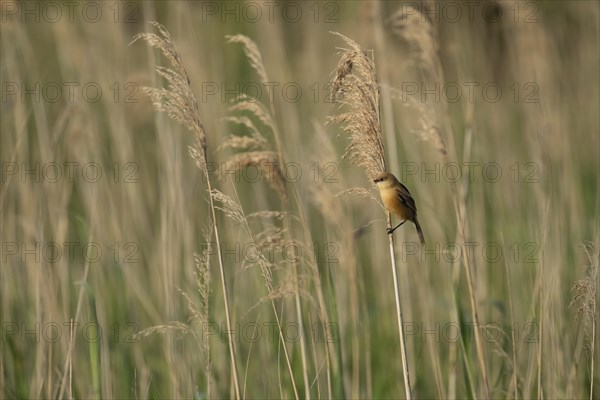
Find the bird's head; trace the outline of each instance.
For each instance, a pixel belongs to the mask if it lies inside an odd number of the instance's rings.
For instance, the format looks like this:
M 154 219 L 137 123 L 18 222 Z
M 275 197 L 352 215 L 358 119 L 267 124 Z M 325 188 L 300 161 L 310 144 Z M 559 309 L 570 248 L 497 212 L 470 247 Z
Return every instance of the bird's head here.
M 373 182 L 376 183 L 379 188 L 385 188 L 394 185 L 397 181 L 396 177 L 392 174 L 384 171 L 380 174 L 376 176 Z

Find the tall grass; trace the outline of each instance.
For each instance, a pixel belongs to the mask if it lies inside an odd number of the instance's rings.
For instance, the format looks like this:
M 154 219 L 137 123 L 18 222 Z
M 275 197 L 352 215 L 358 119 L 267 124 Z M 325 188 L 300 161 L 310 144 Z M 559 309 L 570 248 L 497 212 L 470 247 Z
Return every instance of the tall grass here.
M 440 46 L 438 39 L 439 33 L 434 25 L 416 8 L 410 6 L 401 9 L 391 17 L 391 23 L 395 28 L 394 32 L 414 47 L 420 62 L 421 75 L 427 80 L 439 83 L 443 88 L 447 85 L 438 52 Z M 441 155 L 444 165 L 458 164 L 458 157 L 452 123 L 450 118 L 448 105 L 446 101 L 442 101 L 437 106 L 437 114 L 424 112 L 426 118 L 432 118 L 433 121 L 422 120 L 422 131 L 426 140 L 432 142 Z M 483 344 L 482 332 L 478 327 L 482 326 L 479 315 L 479 301 L 476 294 L 471 261 L 467 256 L 461 259 L 463 265 L 468 287 L 472 318 L 475 327 L 474 332 L 477 356 L 482 384 L 482 397 L 489 398 L 490 394 L 487 369 Z M 472 240 L 468 231 L 469 221 L 465 204 L 467 187 L 458 185 L 451 179 L 449 187 L 453 202 L 456 219 L 456 242 L 460 245 L 462 254 L 467 254 L 466 243 Z M 441 131 L 446 132 L 447 140 L 442 137 Z M 470 131 L 465 134 L 465 138 L 469 138 Z M 470 126 L 469 122 L 465 121 L 464 126 Z M 458 287 L 458 281 L 453 283 Z M 468 153 L 465 158 L 469 158 Z
M 332 96 L 340 105 L 341 110 L 338 114 L 331 117 L 330 121 L 341 125 L 342 131 L 350 140 L 343 157 L 349 159 L 355 164 L 363 168 L 371 181 L 387 170 L 384 154 L 383 137 L 381 130 L 380 114 L 381 110 L 380 101 L 380 88 L 375 71 L 375 66 L 372 60 L 366 56 L 366 51 L 355 42 L 339 33 L 334 33 L 344 40 L 348 48 L 341 51 L 341 57 L 335 72 L 335 77 L 332 84 Z M 394 247 L 394 238 L 393 234 L 388 234 L 390 257 L 392 270 L 401 353 L 403 378 L 406 398 L 411 399 L 411 388 L 407 357 L 403 315 L 398 282 L 398 272 Z M 387 216 L 388 230 L 392 227 L 391 216 L 388 211 Z
M 599 6 L 596 2 L 481 3 L 471 18 L 467 9 L 454 21 L 442 2 L 378 2 L 300 3 L 300 20 L 291 22 L 293 4 L 278 4 L 271 19 L 267 7 L 256 21 L 221 13 L 223 3 L 130 3 L 127 9 L 100 2 L 104 16 L 95 24 L 81 17 L 37 20 L 8 12 L 20 2 L 4 2 L 0 27 L 0 141 L 0 390 L 3 398 L 397 398 L 406 396 L 396 306 L 401 301 L 406 351 L 406 369 L 413 398 L 594 398 L 598 390 L 597 245 L 600 241 L 598 48 Z M 340 38 L 328 32 L 337 31 L 364 49 L 377 77 L 378 121 L 386 167 L 411 189 L 428 242 L 421 251 L 410 230 L 397 229 L 393 248 L 398 264 L 398 297 L 391 278 L 384 220 L 368 175 L 344 156 L 348 143 L 337 124 L 326 125 L 327 117 L 340 111 L 328 96 L 338 68 Z M 154 32 L 167 53 L 129 41 L 143 32 Z M 249 12 L 263 3 L 228 3 L 229 8 Z M 51 100 L 54 83 L 63 88 L 61 97 Z M 149 98 L 140 87 L 160 88 Z M 152 102 L 159 102 L 168 113 L 156 113 Z M 62 167 L 62 179 L 53 179 L 56 165 Z M 70 99 L 68 82 L 78 82 Z M 145 20 L 160 21 L 159 31 Z M 95 85 L 103 94 L 92 100 Z
M 211 213 L 211 227 L 214 231 L 225 313 L 229 351 L 232 366 L 231 367 L 236 399 L 241 399 L 241 394 L 235 348 L 232 335 L 232 327 L 227 282 L 225 278 L 221 240 L 216 220 L 215 203 L 215 196 L 218 200 L 218 193 L 212 189 L 211 178 L 208 168 L 208 148 L 205 129 L 200 117 L 198 102 L 192 90 L 190 80 L 180 55 L 168 31 L 158 23 L 152 23 L 159 33 L 144 33 L 136 35 L 131 44 L 140 39 L 146 41 L 150 47 L 159 49 L 171 64 L 172 68 L 157 67 L 156 71 L 168 84 L 167 88 L 158 88 L 144 87 L 143 89 L 150 97 L 156 110 L 166 112 L 171 119 L 183 125 L 194 134 L 195 144 L 190 149 L 190 154 L 205 177 Z

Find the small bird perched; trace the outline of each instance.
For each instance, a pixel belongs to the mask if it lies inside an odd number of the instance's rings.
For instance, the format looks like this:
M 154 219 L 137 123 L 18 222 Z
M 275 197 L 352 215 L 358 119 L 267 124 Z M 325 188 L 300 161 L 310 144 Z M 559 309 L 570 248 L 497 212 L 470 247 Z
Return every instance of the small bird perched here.
M 383 172 L 374 179 L 375 184 L 376 183 L 385 208 L 391 213 L 403 220 L 394 228 L 388 228 L 388 234 L 392 234 L 395 230 L 407 221 L 412 221 L 415 225 L 420 239 L 421 245 L 425 245 L 425 239 L 417 218 L 417 210 L 415 202 L 408 189 L 392 174 L 388 172 Z

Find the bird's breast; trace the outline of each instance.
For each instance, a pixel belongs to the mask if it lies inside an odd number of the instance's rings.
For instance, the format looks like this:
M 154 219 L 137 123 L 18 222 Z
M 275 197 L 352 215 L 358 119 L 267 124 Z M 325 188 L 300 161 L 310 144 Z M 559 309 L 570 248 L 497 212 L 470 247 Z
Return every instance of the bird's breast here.
M 382 200 L 386 209 L 393 214 L 403 219 L 408 219 L 409 217 L 408 212 L 410 211 L 402 202 L 397 193 L 395 189 L 390 188 L 381 190 L 381 194 Z

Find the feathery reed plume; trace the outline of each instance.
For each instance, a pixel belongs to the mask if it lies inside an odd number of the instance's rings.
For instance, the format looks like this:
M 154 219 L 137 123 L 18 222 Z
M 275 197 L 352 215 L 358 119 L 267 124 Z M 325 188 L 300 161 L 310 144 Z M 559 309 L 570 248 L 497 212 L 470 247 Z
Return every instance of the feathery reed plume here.
M 151 33 L 142 33 L 135 35 L 130 45 L 141 39 L 146 41 L 148 45 L 161 51 L 164 56 L 170 61 L 172 68 L 157 66 L 155 71 L 168 82 L 167 88 L 142 87 L 143 91 L 149 95 L 156 110 L 164 112 L 173 120 L 187 127 L 195 136 L 200 143 L 200 148 L 206 152 L 206 134 L 205 129 L 200 120 L 198 104 L 191 88 L 191 83 L 179 53 L 171 36 L 164 26 L 157 22 L 150 23 L 158 30 L 159 34 Z
M 219 235 L 216 219 L 212 185 L 207 166 L 207 145 L 205 128 L 201 122 L 198 103 L 192 90 L 190 80 L 179 53 L 170 34 L 164 26 L 157 22 L 150 22 L 158 31 L 158 33 L 141 33 L 136 35 L 130 43 L 130 45 L 140 39 L 146 41 L 148 45 L 159 50 L 169 61 L 172 68 L 156 67 L 156 72 L 167 81 L 167 88 L 142 87 L 143 91 L 149 95 L 156 110 L 166 112 L 170 118 L 188 128 L 195 135 L 195 144 L 190 149 L 190 154 L 204 174 L 206 179 L 212 217 L 212 228 L 214 232 L 217 249 L 228 333 L 229 352 L 232 365 L 232 372 L 236 397 L 241 400 L 241 394 L 238 376 L 238 369 L 233 341 L 229 302 Z
M 281 167 L 281 161 L 278 153 L 272 150 L 269 142 L 260 132 L 248 117 L 230 117 L 226 119 L 230 122 L 239 124 L 249 129 L 252 135 L 248 136 L 227 136 L 217 150 L 233 149 L 242 151 L 231 156 L 224 166 L 225 171 L 234 173 L 243 169 L 249 166 L 257 166 L 261 171 L 261 176 L 265 178 L 267 182 L 278 194 L 286 204 L 288 200 L 285 185 L 285 177 Z M 257 110 L 253 107 L 249 108 L 252 103 L 250 100 L 245 102 L 236 104 L 232 109 L 237 110 Z
M 266 72 L 260 51 L 254 41 L 246 36 L 239 34 L 235 35 L 227 36 L 226 35 L 227 43 L 238 43 L 243 45 L 244 52 L 252 67 L 257 73 L 263 84 L 269 81 L 268 76 Z
M 419 101 L 414 96 L 409 96 L 400 89 L 392 87 L 387 87 L 392 99 L 403 101 L 402 105 L 413 108 L 418 115 L 418 119 L 419 127 L 412 130 L 412 132 L 424 140 L 434 145 L 435 149 L 444 157 L 447 153 L 446 145 L 442 136 L 441 128 L 434 107 L 431 103 Z
M 393 34 L 400 38 L 404 39 L 414 51 L 419 62 L 425 73 L 429 74 L 428 78 L 438 81 L 441 77 L 441 65 L 440 60 L 437 54 L 439 48 L 438 43 L 436 26 L 431 22 L 427 15 L 423 14 L 415 5 L 409 4 L 405 6 L 401 7 L 388 18 L 388 23 Z
M 443 82 L 443 69 L 437 53 L 438 51 L 437 31 L 435 27 L 427 18 L 412 5 L 403 6 L 388 19 L 388 24 L 393 34 L 407 42 L 416 55 L 423 78 L 439 82 Z M 419 112 L 419 122 L 420 128 L 416 132 L 425 140 L 431 142 L 444 157 L 447 151 L 440 125 L 434 105 L 429 102 L 423 102 L 405 94 L 401 90 L 389 87 L 391 97 L 408 101 L 402 104 L 412 107 Z
M 234 156 L 233 161 L 240 164 L 240 166 L 256 164 L 263 170 L 266 166 L 270 168 L 266 175 L 269 180 L 269 184 L 277 191 L 281 199 L 283 207 L 286 212 L 283 221 L 285 234 L 290 236 L 289 241 L 296 241 L 291 238 L 293 234 L 289 210 L 288 193 L 281 167 L 285 161 L 279 128 L 275 121 L 275 105 L 272 100 L 269 105 L 269 111 L 260 101 L 253 101 L 243 96 L 238 103 L 231 107 L 230 112 L 248 112 L 253 115 L 271 130 L 275 144 L 275 151 L 268 150 L 264 152 L 251 152 Z M 273 98 L 272 88 L 266 84 L 269 80 L 260 51 L 252 39 L 242 35 L 226 36 L 228 43 L 237 43 L 242 44 L 244 52 L 252 68 L 256 71 L 269 94 L 268 98 Z M 297 322 L 304 332 L 302 305 L 300 298 L 299 275 L 297 262 L 293 261 L 291 267 L 293 275 L 293 280 L 296 284 L 294 297 Z M 305 389 L 305 398 L 310 399 L 310 386 L 308 376 L 308 368 L 306 344 L 304 335 L 300 340 L 300 347 L 303 378 Z M 298 206 L 298 213 L 302 213 L 295 191 L 291 186 L 290 191 Z M 260 135 L 253 126 L 249 127 L 254 136 Z M 321 308 L 321 315 L 325 315 L 325 311 Z M 296 254 L 292 254 L 293 260 L 296 260 Z M 316 279 L 318 284 L 318 273 Z
M 335 77 L 332 83 L 332 97 L 340 106 L 340 113 L 329 117 L 327 122 L 339 124 L 343 132 L 350 140 L 343 157 L 347 157 L 356 165 L 364 168 L 371 181 L 386 170 L 380 119 L 379 85 L 376 76 L 374 63 L 356 42 L 336 32 L 330 32 L 344 40 L 350 49 L 340 49 L 340 61 L 335 71 Z M 390 255 L 394 285 L 404 381 L 406 399 L 412 398 L 403 321 L 394 248 L 393 235 L 388 233 Z M 388 211 L 387 218 L 391 229 L 391 216 Z
M 594 373 L 595 340 L 596 336 L 597 312 L 598 278 L 599 258 L 598 247 L 595 243 L 587 242 L 582 246 L 586 254 L 588 261 L 585 271 L 586 275 L 583 279 L 577 280 L 572 288 L 573 296 L 570 306 L 577 305 L 576 313 L 578 318 L 583 319 L 584 329 L 588 342 L 588 346 L 590 358 L 590 386 L 589 390 L 590 396 L 590 400 L 594 398 L 593 393 Z
M 343 39 L 350 48 L 342 50 L 340 54 L 340 60 L 335 71 L 335 77 L 332 83 L 332 98 L 340 104 L 340 109 L 346 108 L 346 110 L 336 115 L 329 117 L 329 121 L 340 125 L 344 134 L 348 136 L 350 140 L 343 157 L 348 157 L 355 165 L 365 168 L 368 177 L 372 180 L 385 170 L 384 152 L 379 115 L 379 88 L 375 72 L 375 67 L 373 62 L 359 45 L 350 39 L 338 33 L 332 32 Z

